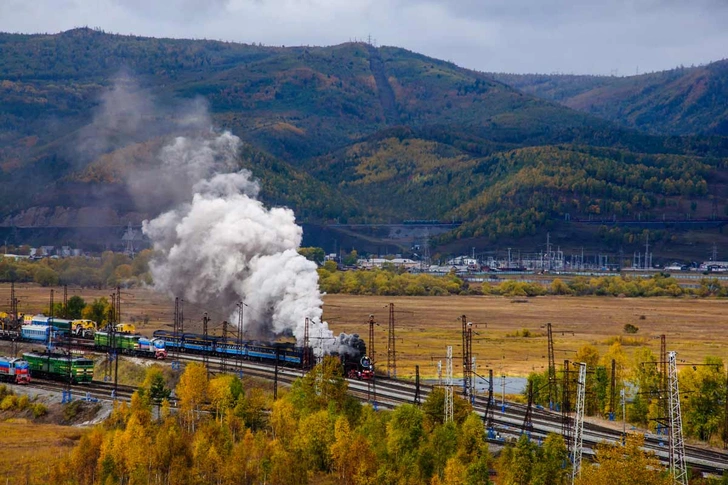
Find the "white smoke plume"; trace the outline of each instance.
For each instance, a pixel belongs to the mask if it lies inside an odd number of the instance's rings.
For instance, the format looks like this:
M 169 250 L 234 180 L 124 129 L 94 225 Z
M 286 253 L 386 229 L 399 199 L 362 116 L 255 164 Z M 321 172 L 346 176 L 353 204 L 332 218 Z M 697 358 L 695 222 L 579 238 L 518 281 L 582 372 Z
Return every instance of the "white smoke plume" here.
M 237 154 L 241 141 L 235 136 L 227 132 L 204 139 L 179 138 L 161 151 L 161 175 L 180 194 L 186 192 L 186 198 L 177 207 L 143 223 L 143 232 L 152 240 L 157 257 L 149 264 L 156 288 L 203 308 L 230 316 L 230 322 L 237 323 L 237 302 L 245 301 L 245 338 L 270 338 L 278 335 L 292 334 L 302 344 L 305 318 L 314 320 L 311 335 L 322 342 L 334 342 L 333 335 L 325 322 L 321 324 L 322 304 L 315 264 L 297 253 L 302 237 L 302 228 L 296 224 L 293 211 L 287 208 L 266 208 L 257 198 L 259 187 L 248 170 L 238 170 Z M 312 340 L 313 347 L 322 348 Z

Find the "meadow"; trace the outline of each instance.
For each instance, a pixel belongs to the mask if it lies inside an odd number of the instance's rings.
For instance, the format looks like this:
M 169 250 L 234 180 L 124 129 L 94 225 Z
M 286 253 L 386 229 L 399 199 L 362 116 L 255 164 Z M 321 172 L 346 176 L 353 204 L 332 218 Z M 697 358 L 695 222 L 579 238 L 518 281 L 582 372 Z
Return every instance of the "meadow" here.
M 415 365 L 419 365 L 422 377 L 437 377 L 437 361 L 444 360 L 447 346 L 452 345 L 455 359 L 461 354 L 461 315 L 465 315 L 474 328 L 473 352 L 479 374 L 486 375 L 490 367 L 497 374 L 526 376 L 531 371 L 542 371 L 547 364 L 546 323 L 552 323 L 557 364 L 574 357 L 577 349 L 586 344 L 594 345 L 603 354 L 616 339 L 620 339 L 629 356 L 636 347 L 647 346 L 657 353 L 660 347 L 659 335 L 666 334 L 668 350 L 677 350 L 679 359 L 689 363 L 700 362 L 708 355 L 722 357 L 728 346 L 728 299 L 681 297 L 640 298 L 551 296 L 520 298 L 484 296 L 392 297 L 342 295 L 325 295 L 324 317 L 335 332 L 357 333 L 368 340 L 369 315 L 373 314 L 376 322 L 375 329 L 374 358 L 380 371 L 386 371 L 389 304 L 394 303 L 397 367 L 397 377 L 413 377 Z M 122 315 L 124 321 L 134 321 L 142 333 L 149 334 L 156 329 L 171 329 L 174 302 L 165 296 L 146 289 L 122 290 Z M 21 312 L 35 313 L 48 307 L 49 289 L 30 284 L 23 284 L 16 287 Z M 185 309 L 186 331 L 199 331 L 202 309 L 188 305 Z M 69 288 L 68 295 L 81 295 L 87 302 L 111 294 L 109 290 Z M 0 311 L 8 309 L 9 285 L 3 284 L 0 288 Z M 211 311 L 215 329 L 226 315 Z M 632 335 L 624 332 L 625 323 L 636 326 L 639 330 Z M 312 345 L 319 345 L 315 325 L 311 329 Z M 56 302 L 62 298 L 62 290 L 56 289 Z M 454 368 L 457 377 L 460 367 L 456 360 Z M 0 349 L 8 345 L 2 341 Z

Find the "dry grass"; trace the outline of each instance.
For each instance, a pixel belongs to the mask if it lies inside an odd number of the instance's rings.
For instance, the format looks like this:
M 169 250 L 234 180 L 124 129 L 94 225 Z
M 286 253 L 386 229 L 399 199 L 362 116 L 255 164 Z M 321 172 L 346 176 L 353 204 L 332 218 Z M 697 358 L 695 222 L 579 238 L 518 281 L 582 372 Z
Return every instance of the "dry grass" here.
M 35 424 L 21 420 L 10 422 L 0 422 L 0 447 L 3 451 L 0 455 L 0 483 L 48 483 L 47 479 L 50 470 L 54 463 L 60 459 L 65 457 L 81 436 L 84 431 L 78 428 L 47 424 Z
M 702 361 L 706 355 L 723 356 L 728 346 L 728 300 L 681 298 L 548 297 L 514 300 L 503 297 L 482 296 L 414 297 L 391 297 L 326 295 L 324 315 L 335 332 L 360 333 L 366 340 L 368 333 L 367 316 L 374 314 L 379 326 L 375 327 L 375 357 L 380 369 L 386 368 L 388 303 L 395 303 L 398 376 L 413 376 L 415 365 L 419 365 L 422 376 L 435 377 L 437 361 L 444 359 L 447 345 L 452 345 L 456 358 L 461 352 L 460 314 L 475 324 L 474 354 L 481 374 L 488 368 L 511 375 L 524 375 L 533 370 L 541 371 L 547 363 L 547 343 L 543 326 L 549 321 L 553 324 L 557 362 L 573 358 L 576 350 L 588 342 L 604 352 L 617 336 L 622 336 L 624 348 L 629 354 L 642 343 L 659 352 L 659 334 L 667 334 L 668 349 L 679 351 L 679 358 L 692 362 Z M 165 296 L 143 289 L 123 291 L 122 306 L 124 320 L 149 318 L 148 326 L 137 325 L 144 334 L 159 328 L 169 328 L 173 313 L 173 302 Z M 21 301 L 21 311 L 36 312 L 47 306 L 49 289 L 23 284 L 17 291 Z M 106 290 L 69 289 L 69 296 L 78 294 L 88 301 L 112 293 Z M 184 317 L 191 322 L 198 321 L 201 310 L 187 306 Z M 0 309 L 4 309 L 9 295 L 9 285 L 0 285 Z M 623 328 L 628 322 L 640 328 L 637 334 L 626 336 Z M 526 338 L 512 336 L 525 329 L 532 334 Z M 56 290 L 57 300 L 63 292 Z M 186 327 L 194 331 L 193 323 Z
M 543 326 L 550 321 L 553 326 L 557 362 L 573 358 L 577 349 L 586 343 L 594 345 L 603 353 L 616 336 L 623 335 L 624 324 L 631 323 L 640 329 L 636 335 L 622 338 L 631 343 L 640 338 L 655 351 L 659 353 L 659 335 L 667 334 L 668 349 L 678 351 L 680 358 L 691 362 L 700 361 L 707 355 L 723 356 L 728 344 L 728 300 L 651 298 L 639 299 L 604 297 L 538 297 L 516 304 L 510 298 L 482 296 L 458 297 L 365 297 L 346 295 L 326 295 L 325 316 L 335 331 L 357 332 L 367 339 L 369 314 L 374 314 L 379 326 L 375 328 L 375 358 L 381 369 L 386 366 L 388 303 L 395 304 L 397 365 L 399 376 L 411 376 L 417 364 L 422 374 L 432 377 L 436 372 L 437 361 L 444 359 L 447 345 L 452 345 L 455 356 L 461 355 L 461 330 L 460 315 L 467 314 L 467 320 L 476 324 L 473 348 L 480 374 L 488 368 L 511 375 L 524 375 L 533 370 L 542 371 L 547 364 L 547 340 Z M 531 337 L 507 337 L 525 329 L 531 330 Z M 631 354 L 636 346 L 624 346 L 626 353 Z M 456 362 L 454 372 L 458 374 L 459 367 Z

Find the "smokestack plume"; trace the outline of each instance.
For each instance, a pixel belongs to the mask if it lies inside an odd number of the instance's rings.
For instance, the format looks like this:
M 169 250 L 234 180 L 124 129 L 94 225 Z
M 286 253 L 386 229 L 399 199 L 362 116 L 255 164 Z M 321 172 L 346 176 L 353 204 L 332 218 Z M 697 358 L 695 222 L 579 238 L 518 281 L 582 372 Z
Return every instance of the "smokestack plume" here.
M 269 338 L 277 335 L 292 334 L 302 344 L 305 318 L 321 322 L 322 305 L 316 264 L 297 253 L 303 235 L 292 210 L 280 207 L 266 208 L 257 198 L 259 186 L 248 170 L 234 170 L 239 167 L 237 156 L 241 141 L 229 132 L 203 138 L 178 138 L 161 151 L 161 177 L 188 195 L 178 197 L 179 205 L 151 220 L 143 221 L 143 232 L 152 240 L 156 256 L 149 266 L 157 289 L 209 310 L 230 315 L 229 321 L 237 322 L 236 303 L 245 301 L 245 332 L 247 338 Z M 316 335 L 323 342 L 333 342 L 333 335 L 325 322 L 317 324 Z

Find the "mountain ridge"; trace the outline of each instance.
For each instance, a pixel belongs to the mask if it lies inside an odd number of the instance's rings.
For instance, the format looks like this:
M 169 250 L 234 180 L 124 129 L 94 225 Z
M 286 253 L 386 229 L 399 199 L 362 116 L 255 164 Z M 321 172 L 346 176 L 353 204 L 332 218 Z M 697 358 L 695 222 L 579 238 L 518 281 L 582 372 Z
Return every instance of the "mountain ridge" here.
M 0 218 L 6 226 L 26 219 L 52 225 L 52 213 L 69 220 L 68 210 L 99 207 L 120 221 L 154 216 L 135 207 L 119 180 L 129 164 L 147 164 L 164 139 L 211 125 L 231 131 L 243 140 L 240 166 L 251 169 L 262 185 L 262 197 L 267 203 L 292 207 L 302 222 L 376 222 L 411 219 L 464 219 L 464 225 L 450 239 L 481 237 L 491 241 L 537 233 L 570 212 L 574 217 L 683 214 L 704 217 L 717 205 L 722 215 L 728 196 L 723 178 L 728 158 L 728 138 L 720 136 L 664 136 L 631 128 L 533 96 L 483 74 L 400 48 L 348 43 L 327 47 L 269 47 L 213 41 L 117 36 L 84 28 L 55 35 L 0 35 L 0 165 L 8 190 L 0 199 Z

